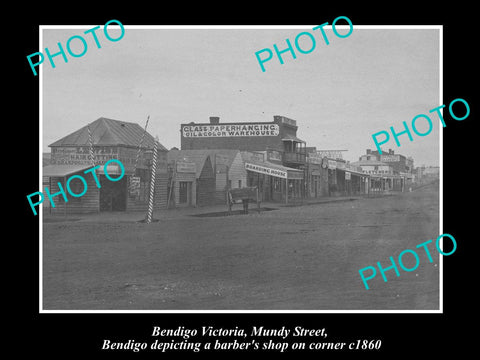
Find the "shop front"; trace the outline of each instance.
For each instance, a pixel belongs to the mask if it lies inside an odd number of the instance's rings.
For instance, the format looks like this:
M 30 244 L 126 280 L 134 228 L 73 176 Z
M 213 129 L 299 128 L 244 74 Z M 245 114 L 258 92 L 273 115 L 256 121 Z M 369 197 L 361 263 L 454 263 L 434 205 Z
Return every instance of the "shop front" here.
M 184 159 L 180 159 L 169 164 L 169 176 L 168 187 L 167 208 L 182 207 L 196 206 L 196 189 L 197 191 L 196 165 L 194 162 L 190 162 Z
M 268 162 L 256 162 L 250 161 L 245 163 L 245 168 L 247 171 L 247 186 L 258 186 L 261 201 L 283 202 L 286 204 L 304 197 L 304 171 Z
M 346 195 L 359 195 L 368 194 L 368 182 L 369 176 L 360 172 L 354 171 L 350 169 L 345 170 L 345 181 L 346 185 L 345 187 L 346 191 Z
M 98 179 L 98 185 L 92 176 L 85 176 L 87 189 L 83 197 L 69 197 L 68 201 L 62 201 L 63 197 L 57 197 L 59 205 L 51 208 L 48 212 L 67 214 L 97 212 L 124 211 L 143 211 L 147 209 L 148 205 L 152 175 L 152 161 L 155 139 L 138 124 L 104 118 L 100 118 L 91 123 L 49 145 L 51 149 L 49 165 L 43 167 L 42 174 L 44 183 L 56 193 L 60 190 L 59 183 L 63 188 L 70 177 L 76 175 L 82 175 L 84 170 L 97 165 L 102 165 L 114 159 L 122 163 L 123 170 L 115 163 L 107 166 L 109 175 L 118 175 L 124 171 L 124 175 L 120 180 L 112 182 L 106 178 L 103 167 L 99 167 L 95 172 Z M 153 205 L 154 209 L 165 208 L 167 191 L 167 149 L 157 142 L 157 149 L 154 190 L 155 196 Z M 77 178 L 70 182 L 74 189 L 74 193 L 82 193 L 84 184 Z

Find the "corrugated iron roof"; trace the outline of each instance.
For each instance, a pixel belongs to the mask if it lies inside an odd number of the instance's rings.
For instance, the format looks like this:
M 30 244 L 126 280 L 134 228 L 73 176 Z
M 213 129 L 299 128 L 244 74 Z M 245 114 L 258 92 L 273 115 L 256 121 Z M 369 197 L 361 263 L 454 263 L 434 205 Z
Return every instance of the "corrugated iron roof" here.
M 290 134 L 285 134 L 283 138 L 280 140 L 285 141 L 291 141 L 303 143 L 307 143 L 303 140 L 302 140 L 295 136 Z
M 54 164 L 43 166 L 42 171 L 42 176 L 55 177 L 63 177 L 92 167 L 91 165 L 87 165 L 83 164 L 84 165 Z
M 123 145 L 127 146 L 138 147 L 144 130 L 139 124 L 105 118 L 102 117 L 49 145 L 49 147 L 64 146 L 82 146 L 89 145 L 88 131 L 87 127 L 90 126 L 94 146 L 114 146 Z M 142 148 L 154 149 L 154 137 L 147 132 L 143 141 Z M 159 150 L 168 151 L 162 144 L 159 144 Z

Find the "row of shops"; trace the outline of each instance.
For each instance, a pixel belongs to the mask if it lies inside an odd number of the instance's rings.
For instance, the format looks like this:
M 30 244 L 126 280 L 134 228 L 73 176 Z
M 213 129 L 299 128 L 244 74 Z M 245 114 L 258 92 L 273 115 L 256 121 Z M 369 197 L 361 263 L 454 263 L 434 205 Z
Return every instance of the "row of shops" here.
M 296 121 L 282 116 L 275 116 L 272 123 L 250 123 L 220 124 L 219 118 L 211 118 L 208 124 L 181 124 L 181 149 L 168 150 L 157 141 L 157 148 L 154 197 L 154 210 L 187 206 L 206 206 L 226 203 L 227 190 L 248 187 L 258 187 L 259 197 L 262 202 L 288 203 L 306 199 L 334 196 L 350 196 L 389 191 L 404 191 L 407 177 L 400 174 L 367 174 L 359 166 L 317 151 L 306 150 L 305 142 L 296 136 L 297 128 Z M 59 192 L 59 184 L 65 185 L 68 178 L 96 165 L 100 165 L 113 158 L 120 160 L 125 167 L 125 176 L 118 182 L 107 181 L 99 168 L 97 174 L 101 187 L 87 183 L 88 190 L 85 196 L 64 201 L 62 196 L 54 197 L 55 208 L 47 200 L 42 205 L 51 213 L 80 213 L 106 211 L 146 210 L 148 205 L 153 159 L 154 138 L 138 124 L 101 118 L 50 145 L 51 150 L 49 164 L 43 167 L 43 185 L 49 188 L 51 193 Z M 87 181 L 93 182 L 93 177 Z M 75 186 L 73 180 L 70 185 Z

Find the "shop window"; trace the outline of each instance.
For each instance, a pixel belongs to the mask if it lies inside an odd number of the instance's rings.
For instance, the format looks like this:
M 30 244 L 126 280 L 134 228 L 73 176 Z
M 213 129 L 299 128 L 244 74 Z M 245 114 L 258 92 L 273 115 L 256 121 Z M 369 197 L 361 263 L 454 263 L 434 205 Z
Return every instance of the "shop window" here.
M 242 180 L 238 180 L 238 188 L 242 188 Z
M 277 192 L 281 192 L 281 180 L 282 179 L 274 177 L 276 178 L 273 178 L 273 183 L 274 191 Z

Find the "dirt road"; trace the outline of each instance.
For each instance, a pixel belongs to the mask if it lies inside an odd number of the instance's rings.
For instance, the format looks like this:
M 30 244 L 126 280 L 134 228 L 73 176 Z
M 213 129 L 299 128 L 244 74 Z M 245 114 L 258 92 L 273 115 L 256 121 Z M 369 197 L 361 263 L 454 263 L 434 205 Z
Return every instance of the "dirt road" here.
M 396 277 L 394 271 L 387 271 L 388 282 L 384 282 L 380 274 L 369 282 L 370 290 L 366 290 L 357 271 L 378 261 L 386 267 L 392 255 L 396 260 L 401 252 L 439 235 L 439 209 L 438 188 L 427 187 L 418 191 L 391 196 L 295 207 L 281 207 L 273 211 L 226 217 L 199 217 L 179 215 L 150 224 L 124 220 L 118 222 L 95 220 L 48 222 L 43 224 L 43 292 L 44 309 L 56 310 L 101 309 L 200 310 L 204 309 L 221 310 L 384 310 L 391 309 L 410 310 L 439 309 L 439 255 L 435 248 L 431 247 L 434 263 L 429 263 L 420 251 L 420 265 L 415 271 L 407 273 L 400 269 L 401 277 Z

